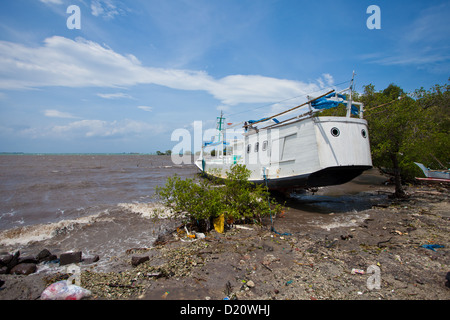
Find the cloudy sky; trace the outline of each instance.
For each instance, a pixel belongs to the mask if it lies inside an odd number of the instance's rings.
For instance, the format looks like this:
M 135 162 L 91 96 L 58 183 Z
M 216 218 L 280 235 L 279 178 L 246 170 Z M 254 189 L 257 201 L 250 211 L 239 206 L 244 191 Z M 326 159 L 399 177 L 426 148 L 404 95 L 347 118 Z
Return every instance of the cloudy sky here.
M 363 85 L 372 84 L 380 91 L 393 82 L 409 92 L 421 87 L 428 89 L 435 84 L 445 84 L 450 76 L 450 5 L 448 1 L 319 0 L 315 1 L 284 0 L 2 0 L 0 4 L 0 152 L 53 152 L 70 153 L 93 152 L 152 152 L 170 149 L 178 142 L 171 141 L 171 133 L 178 128 L 192 129 L 193 121 L 202 121 L 204 129 L 211 127 L 222 109 L 228 122 L 255 119 L 304 102 L 307 94 L 314 96 L 333 88 L 342 89 L 349 85 L 353 70 L 357 73 L 356 90 L 362 92 Z M 366 9 L 374 3 L 381 9 L 381 29 L 369 29 L 366 23 L 371 15 Z M 74 4 L 79 8 L 79 20 L 76 12 L 67 9 Z M 77 22 L 80 28 L 68 28 Z

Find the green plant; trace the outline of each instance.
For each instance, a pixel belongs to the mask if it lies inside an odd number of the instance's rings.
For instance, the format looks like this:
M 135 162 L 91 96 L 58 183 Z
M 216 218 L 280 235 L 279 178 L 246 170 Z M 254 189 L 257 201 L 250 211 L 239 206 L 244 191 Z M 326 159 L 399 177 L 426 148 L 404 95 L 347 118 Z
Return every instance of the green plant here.
M 172 209 L 175 213 L 175 217 L 182 218 L 189 223 L 197 224 L 201 221 L 209 221 L 223 214 L 227 220 L 231 219 L 235 221 L 252 219 L 280 213 L 282 209 L 281 205 L 277 204 L 275 200 L 270 199 L 270 195 L 266 187 L 262 185 L 256 185 L 248 181 L 251 172 L 243 165 L 235 164 L 226 173 L 227 178 L 223 180 L 223 184 L 218 184 L 219 179 L 187 179 L 183 180 L 177 176 L 168 178 L 165 187 L 156 187 L 156 194 L 163 204 Z M 205 223 L 206 227 L 211 224 Z

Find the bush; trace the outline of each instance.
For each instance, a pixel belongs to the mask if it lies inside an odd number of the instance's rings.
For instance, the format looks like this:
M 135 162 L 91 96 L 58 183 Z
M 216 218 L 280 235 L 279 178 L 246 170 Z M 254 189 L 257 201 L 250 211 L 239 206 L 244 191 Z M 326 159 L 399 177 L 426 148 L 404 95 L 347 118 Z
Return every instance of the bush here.
M 256 185 L 248 181 L 251 172 L 243 165 L 236 165 L 231 166 L 230 171 L 226 172 L 228 178 L 223 180 L 223 184 L 219 186 L 217 178 L 196 180 L 192 179 L 181 180 L 178 176 L 170 177 L 167 181 L 165 187 L 156 187 L 156 194 L 163 204 L 173 210 L 176 218 L 182 218 L 188 223 L 198 224 L 202 221 L 206 221 L 203 225 L 209 226 L 211 220 L 224 214 L 226 220 L 241 221 L 256 219 L 260 219 L 271 214 L 277 214 L 281 212 L 282 206 L 278 204 L 272 199 L 266 187 L 262 185 Z

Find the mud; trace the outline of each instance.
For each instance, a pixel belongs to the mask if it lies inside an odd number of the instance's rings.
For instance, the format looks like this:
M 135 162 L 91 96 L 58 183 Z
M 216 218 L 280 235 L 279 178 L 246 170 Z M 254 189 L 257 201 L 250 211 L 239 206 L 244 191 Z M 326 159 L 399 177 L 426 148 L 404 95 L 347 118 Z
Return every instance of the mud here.
M 211 230 L 204 239 L 191 242 L 182 233 L 175 231 L 166 235 L 160 244 L 153 247 L 129 250 L 117 259 L 117 269 L 112 272 L 99 272 L 94 265 L 82 269 L 81 285 L 94 293 L 90 299 L 125 300 L 221 300 L 225 298 L 243 300 L 360 300 L 417 300 L 450 300 L 450 288 L 446 286 L 446 276 L 450 269 L 450 214 L 448 185 L 417 185 L 406 188 L 410 198 L 401 201 L 388 198 L 393 191 L 393 187 L 365 176 L 360 180 L 352 181 L 347 188 L 355 188 L 354 192 L 337 187 L 312 194 L 305 194 L 288 201 L 285 213 L 275 218 L 272 226 L 269 219 L 260 224 L 240 226 L 227 230 L 223 235 Z M 0 275 L 0 279 L 6 282 L 0 289 L 0 299 L 37 299 L 48 284 L 59 279 L 65 275 L 34 274 L 27 276 Z M 150 260 L 133 268 L 130 263 L 132 255 L 148 255 Z M 444 247 L 433 250 L 421 247 L 428 244 L 437 244 Z M 379 288 L 373 286 L 375 277 L 379 277 Z M 379 271 L 375 273 L 368 272 L 374 268 Z

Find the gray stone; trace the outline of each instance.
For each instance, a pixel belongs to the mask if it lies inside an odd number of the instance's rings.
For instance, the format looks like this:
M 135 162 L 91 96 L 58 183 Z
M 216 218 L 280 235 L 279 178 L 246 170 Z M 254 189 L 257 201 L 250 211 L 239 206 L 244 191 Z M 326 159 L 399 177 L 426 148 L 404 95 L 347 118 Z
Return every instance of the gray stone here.
M 97 255 L 93 255 L 95 256 L 85 258 L 82 260 L 83 264 L 91 264 L 96 262 L 99 261 L 99 256 Z
M 137 266 L 149 260 L 149 256 L 133 256 L 131 260 L 131 264 L 136 267 Z
M 2 254 L 0 257 L 0 266 L 5 266 L 13 259 L 13 255 L 9 254 Z
M 40 262 L 44 262 L 54 260 L 58 258 L 54 255 L 52 255 L 50 251 L 46 249 L 44 249 L 36 256 L 36 260 L 40 263 Z
M 9 270 L 10 270 L 15 267 L 18 263 L 19 261 L 20 251 L 17 251 L 13 256 L 12 258 L 6 265 L 8 269 Z
M 34 258 L 36 257 L 31 256 L 28 256 L 24 257 L 19 257 L 18 262 L 18 264 L 28 263 L 32 263 L 37 264 L 38 262 L 38 260 Z
M 22 275 L 28 275 L 32 273 L 36 272 L 37 269 L 36 264 L 32 263 L 21 263 L 12 268 L 10 272 L 11 274 Z
M 60 265 L 66 265 L 71 264 L 78 263 L 82 261 L 82 252 L 80 251 L 76 251 L 78 252 L 72 252 L 64 253 L 60 255 Z

